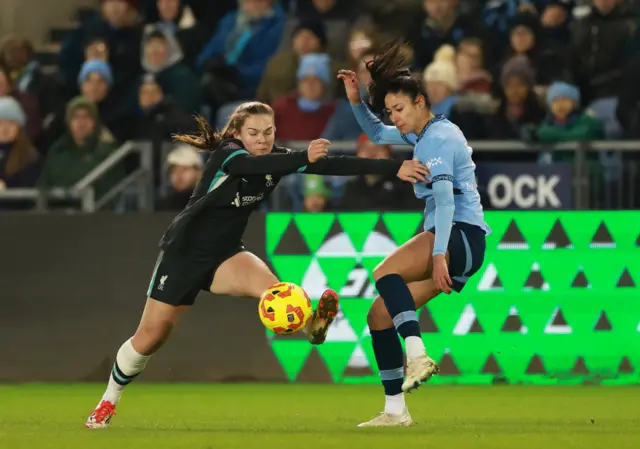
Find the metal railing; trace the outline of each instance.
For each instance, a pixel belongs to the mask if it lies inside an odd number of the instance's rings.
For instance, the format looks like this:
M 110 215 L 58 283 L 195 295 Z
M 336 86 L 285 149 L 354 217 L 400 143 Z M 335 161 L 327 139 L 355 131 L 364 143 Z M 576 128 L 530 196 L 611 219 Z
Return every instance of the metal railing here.
M 153 187 L 153 157 L 150 143 L 144 142 L 126 142 L 98 165 L 84 177 L 71 187 L 67 188 L 40 189 L 36 188 L 22 189 L 7 189 L 0 192 L 0 202 L 15 202 L 28 203 L 33 206 L 31 209 L 39 212 L 49 210 L 51 200 L 69 201 L 83 212 L 91 213 L 100 210 L 126 192 L 131 193 L 137 198 L 138 211 L 153 211 L 154 202 Z M 117 165 L 124 163 L 125 159 L 132 154 L 139 154 L 139 166 L 100 197 L 96 199 L 95 184 Z
M 525 143 L 521 141 L 470 141 L 469 144 L 476 153 L 496 153 L 496 162 L 509 162 L 509 155 L 528 153 L 534 155 L 551 152 L 573 152 L 573 188 L 574 208 L 581 209 L 618 208 L 617 209 L 637 207 L 640 197 L 640 141 L 613 141 L 568 142 L 552 146 Z M 355 153 L 356 141 L 332 141 L 330 152 L 350 154 Z M 613 156 L 597 163 L 606 172 L 605 176 L 595 175 L 593 163 L 589 163 L 589 153 L 612 153 Z M 289 148 L 303 150 L 309 146 L 307 141 L 283 141 L 279 143 Z M 393 145 L 394 152 L 407 155 L 413 152 L 414 147 L 407 145 Z
M 509 154 L 520 155 L 526 153 L 534 155 L 547 152 L 568 151 L 573 152 L 573 189 L 574 207 L 578 209 L 611 208 L 633 208 L 640 200 L 640 141 L 613 141 L 571 142 L 553 146 L 530 145 L 520 141 L 471 141 L 470 146 L 478 153 L 496 153 L 496 162 L 509 162 Z M 158 176 L 160 191 L 165 191 L 169 186 L 169 179 L 165 170 L 155 174 L 153 168 L 153 149 L 151 143 L 135 141 L 124 144 L 71 188 L 46 190 L 34 189 L 8 189 L 0 192 L 0 201 L 27 201 L 38 211 L 47 210 L 49 200 L 71 200 L 77 202 L 79 209 L 85 212 L 96 212 L 126 192 L 136 197 L 137 211 L 152 211 L 154 204 L 154 176 Z M 95 195 L 95 184 L 110 170 L 132 154 L 139 154 L 139 166 L 98 199 Z M 608 168 L 609 177 L 594 176 L 593 165 L 588 160 L 588 155 L 595 152 L 610 153 L 614 155 Z M 356 147 L 356 141 L 333 141 L 331 147 L 331 153 L 354 154 Z M 308 147 L 308 141 L 282 141 L 278 143 L 290 148 L 303 150 Z M 413 151 L 413 147 L 406 145 L 394 146 L 394 152 L 408 156 Z M 167 155 L 174 145 L 168 142 L 161 145 L 161 160 L 165 161 Z M 278 205 L 281 199 L 276 194 L 273 201 Z

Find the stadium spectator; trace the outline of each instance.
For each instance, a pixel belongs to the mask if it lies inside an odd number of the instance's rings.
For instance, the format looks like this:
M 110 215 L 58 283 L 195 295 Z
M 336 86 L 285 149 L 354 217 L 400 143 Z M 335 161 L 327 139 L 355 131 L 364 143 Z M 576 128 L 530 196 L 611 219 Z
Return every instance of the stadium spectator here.
M 66 113 L 67 132 L 49 149 L 42 172 L 37 184 L 43 188 L 70 187 L 81 180 L 113 152 L 117 147 L 116 141 L 107 128 L 101 125 L 98 110 L 95 104 L 85 97 L 76 97 L 69 102 Z M 124 177 L 124 171 L 116 166 L 109 171 L 95 184 L 96 196 L 100 197 Z
M 162 88 L 156 81 L 153 75 L 148 75 L 143 78 L 138 91 L 137 107 L 134 113 L 125 121 L 132 124 L 130 133 L 126 136 L 126 140 L 147 141 L 152 144 L 154 160 L 153 161 L 154 173 L 159 174 L 161 169 L 161 154 L 163 142 L 171 142 L 171 134 L 192 131 L 195 123 L 190 115 L 172 99 L 165 96 Z M 159 175 L 154 178 L 159 181 Z
M 452 108 L 456 101 L 456 92 L 458 85 L 458 79 L 454 62 L 456 54 L 454 48 L 449 45 L 444 45 L 436 52 L 433 62 L 429 64 L 425 70 L 423 75 L 429 100 L 431 104 L 431 108 L 434 114 L 449 117 Z
M 171 97 L 187 111 L 191 113 L 199 112 L 201 104 L 201 96 L 198 78 L 183 61 L 183 54 L 177 41 L 173 35 L 159 29 L 147 28 L 143 40 L 143 52 L 142 67 L 148 73 L 153 74 L 157 82 L 162 88 L 165 94 Z
M 7 69 L 0 66 L 0 97 L 5 96 L 10 96 L 16 99 L 20 105 L 26 116 L 26 124 L 24 127 L 27 135 L 32 142 L 37 141 L 42 129 L 42 119 L 38 99 L 33 93 L 28 92 L 21 92 L 14 88 L 12 79 Z
M 351 105 L 347 98 L 343 96 L 336 101 L 336 109 L 323 132 L 321 136 L 331 141 L 334 140 L 357 140 L 360 135 L 362 130 L 355 117 L 352 110 Z M 366 63 L 373 59 L 374 53 L 368 50 L 361 58 L 356 69 L 360 87 L 360 95 L 364 102 L 368 102 L 369 96 L 367 87 L 371 81 L 370 73 L 366 67 Z
M 424 208 L 424 201 L 416 199 L 411 184 L 400 181 L 395 177 L 386 179 L 378 175 L 362 175 L 349 180 L 346 184 L 344 193 L 339 204 L 340 210 L 359 211 L 390 210 L 420 210 Z M 391 147 L 384 145 L 378 145 L 370 141 L 364 133 L 358 140 L 356 154 L 359 157 L 379 159 L 388 159 L 392 157 Z
M 199 179 L 202 174 L 203 166 L 203 160 L 197 150 L 190 146 L 186 145 L 179 145 L 169 153 L 166 163 L 169 171 L 170 189 L 168 193 L 160 200 L 157 206 L 157 210 L 168 211 L 181 211 L 187 204 Z
M 503 65 L 512 57 L 518 55 L 522 55 L 527 57 L 536 74 L 536 85 L 548 86 L 553 80 L 567 77 L 565 60 L 566 59 L 558 49 L 543 39 L 542 29 L 539 17 L 535 14 L 528 12 L 517 14 L 512 23 L 509 38 L 509 46 L 502 64 Z
M 331 189 L 326 185 L 325 181 L 321 175 L 306 175 L 304 178 L 304 210 L 307 212 L 315 213 L 327 211 L 332 197 Z
M 550 113 L 538 129 L 537 136 L 540 142 L 547 144 L 552 144 L 569 141 L 581 141 L 598 140 L 604 138 L 604 130 L 602 122 L 589 110 L 580 113 L 580 92 L 577 86 L 562 82 L 555 82 L 549 86 L 547 94 L 547 103 Z M 554 152 L 553 160 L 558 161 L 559 154 Z M 567 153 L 572 156 L 572 152 Z
M 35 59 L 31 43 L 25 39 L 15 35 L 9 35 L 0 40 L 0 65 L 6 68 L 10 76 L 14 91 L 35 96 L 37 99 L 41 121 L 56 108 L 60 101 L 57 85 L 53 78 L 44 74 L 40 65 Z
M 291 48 L 285 48 L 279 51 L 269 62 L 257 92 L 257 100 L 265 103 L 270 104 L 277 98 L 290 92 L 296 88 L 296 74 L 301 56 L 313 53 L 321 53 L 326 50 L 327 40 L 326 31 L 322 21 L 313 19 L 301 21 L 293 31 L 291 38 Z M 338 69 L 334 61 L 334 72 Z
M 26 116 L 19 103 L 12 97 L 0 96 L 0 190 L 7 188 L 25 188 L 35 186 L 38 178 L 40 166 L 39 162 L 40 156 L 28 137 L 24 129 L 26 122 Z
M 630 139 L 640 139 L 640 84 L 638 81 L 640 78 L 640 54 L 635 54 L 624 67 L 618 99 L 618 104 L 616 112 L 618 120 L 624 131 L 624 137 Z
M 571 12 L 575 6 L 575 1 L 571 0 L 548 0 L 545 8 L 541 11 L 540 16 L 543 29 L 543 35 L 545 39 L 557 45 L 563 46 L 567 45 L 570 41 L 571 34 L 570 27 Z
M 60 54 L 60 71 L 70 92 L 76 92 L 75 84 L 83 63 L 85 54 L 85 43 L 97 38 L 102 38 L 108 44 L 109 54 L 109 63 L 114 71 L 113 89 L 119 95 L 128 91 L 134 84 L 136 79 L 140 72 L 140 44 L 142 31 L 137 10 L 137 0 L 101 0 L 101 15 L 81 24 L 69 37 L 63 44 Z
M 101 60 L 108 63 L 109 59 L 109 48 L 108 43 L 104 38 L 100 37 L 95 37 L 88 41 L 85 47 L 85 61 L 96 59 Z
M 458 46 L 456 57 L 456 69 L 458 80 L 458 92 L 464 94 L 482 92 L 486 93 L 491 92 L 492 77 L 488 71 L 484 69 L 483 44 L 479 38 L 472 38 L 463 39 Z
M 455 46 L 463 39 L 469 37 L 479 37 L 484 43 L 486 49 L 491 49 L 490 39 L 483 25 L 472 17 L 458 13 L 458 0 L 424 0 L 424 7 L 425 16 L 409 35 L 413 46 L 414 54 L 414 62 L 413 66 L 416 71 L 422 72 L 433 59 L 436 52 L 442 45 L 447 44 Z M 486 51 L 485 56 L 489 56 Z
M 291 31 L 297 27 L 301 20 L 308 19 L 313 19 L 323 21 L 326 27 L 328 40 L 326 51 L 334 60 L 345 60 L 347 55 L 344 43 L 348 41 L 350 30 L 358 17 L 358 2 L 347 0 L 294 0 L 289 12 L 290 14 L 286 24 L 285 35 L 290 35 Z M 285 40 L 282 44 L 285 49 L 289 49 L 289 43 Z
M 149 8 L 146 15 L 147 28 L 159 29 L 166 33 L 175 37 L 184 55 L 185 63 L 191 67 L 195 65 L 195 61 L 205 42 L 208 36 L 207 28 L 203 27 L 199 21 L 197 21 L 192 9 L 181 0 L 155 0 Z
M 330 72 L 330 63 L 329 56 L 325 54 L 309 54 L 300 58 L 300 64 L 297 71 L 298 86 L 297 90 L 275 100 L 273 104 L 273 108 L 275 115 L 275 126 L 278 131 L 278 140 L 311 140 L 319 138 L 335 110 L 335 102 L 329 98 L 332 74 Z
M 261 79 L 269 60 L 279 47 L 283 33 L 285 18 L 282 8 L 273 0 L 240 0 L 238 10 L 229 13 L 221 20 L 215 33 L 207 43 L 197 59 L 198 69 L 205 75 L 202 81 L 209 104 L 215 109 L 226 103 L 254 98 Z

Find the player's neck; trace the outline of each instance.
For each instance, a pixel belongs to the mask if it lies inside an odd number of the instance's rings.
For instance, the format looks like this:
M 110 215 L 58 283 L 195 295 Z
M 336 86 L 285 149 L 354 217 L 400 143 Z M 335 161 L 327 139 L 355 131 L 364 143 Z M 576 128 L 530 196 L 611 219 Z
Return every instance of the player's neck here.
M 419 136 L 422 132 L 423 130 L 428 124 L 435 116 L 435 114 L 430 110 L 429 110 L 426 115 L 423 119 L 419 121 L 417 129 L 415 130 L 415 134 Z

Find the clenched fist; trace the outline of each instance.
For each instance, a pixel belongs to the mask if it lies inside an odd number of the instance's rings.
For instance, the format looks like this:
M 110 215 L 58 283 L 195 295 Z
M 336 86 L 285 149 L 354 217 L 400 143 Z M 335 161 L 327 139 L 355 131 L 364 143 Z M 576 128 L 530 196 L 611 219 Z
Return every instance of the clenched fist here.
M 331 142 L 325 139 L 318 139 L 310 142 L 308 149 L 308 159 L 310 163 L 314 163 L 328 154 L 328 148 Z

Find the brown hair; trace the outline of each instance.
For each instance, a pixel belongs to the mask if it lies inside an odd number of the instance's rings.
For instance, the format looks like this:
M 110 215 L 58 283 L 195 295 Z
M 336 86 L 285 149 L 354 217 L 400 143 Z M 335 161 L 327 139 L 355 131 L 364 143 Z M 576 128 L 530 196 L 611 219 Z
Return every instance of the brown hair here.
M 9 153 L 5 170 L 8 177 L 9 177 L 22 171 L 29 164 L 36 161 L 39 157 L 37 151 L 27 136 L 23 128 L 20 128 L 16 139 Z
M 200 115 L 195 116 L 200 131 L 198 135 L 182 134 L 174 134 L 173 139 L 203 150 L 212 151 L 225 139 L 229 138 L 239 132 L 248 117 L 255 115 L 274 115 L 274 111 L 269 105 L 259 102 L 246 102 L 238 106 L 233 112 L 224 128 L 220 131 L 214 131 L 204 117 Z

